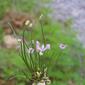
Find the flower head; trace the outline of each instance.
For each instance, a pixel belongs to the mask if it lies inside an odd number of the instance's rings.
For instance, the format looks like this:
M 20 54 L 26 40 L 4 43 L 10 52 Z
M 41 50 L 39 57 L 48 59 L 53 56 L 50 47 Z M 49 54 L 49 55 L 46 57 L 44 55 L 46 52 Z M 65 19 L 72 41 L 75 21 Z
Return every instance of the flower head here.
M 50 44 L 46 44 L 46 47 L 43 43 L 42 45 L 38 42 L 40 41 L 36 41 L 36 51 L 41 53 L 39 54 L 42 55 L 43 55 L 43 52 L 50 49 Z
M 19 38 L 19 39 L 16 40 L 19 42 L 21 42 L 23 40 Z
M 26 20 L 25 23 L 26 26 L 29 25 L 30 21 L 28 20 Z
M 37 83 L 37 85 L 46 85 L 44 80 L 42 80 L 42 81 Z
M 41 14 L 39 18 L 39 20 L 41 20 L 43 16 L 43 14 Z
M 29 48 L 28 51 L 29 54 L 34 52 L 34 49 L 33 48 Z
M 29 25 L 30 29 L 33 25 L 31 22 Z
M 46 49 L 50 49 L 50 44 L 47 44 L 46 47 Z
M 62 43 L 59 45 L 59 48 L 63 50 L 64 49 L 68 46 Z

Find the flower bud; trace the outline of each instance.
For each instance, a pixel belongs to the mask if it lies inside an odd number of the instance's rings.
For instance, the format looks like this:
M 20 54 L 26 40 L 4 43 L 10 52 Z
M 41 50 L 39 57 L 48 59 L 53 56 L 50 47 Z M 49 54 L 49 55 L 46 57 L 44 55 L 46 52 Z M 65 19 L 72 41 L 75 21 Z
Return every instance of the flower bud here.
M 26 26 L 29 25 L 30 21 L 28 20 L 26 20 L 25 23 Z

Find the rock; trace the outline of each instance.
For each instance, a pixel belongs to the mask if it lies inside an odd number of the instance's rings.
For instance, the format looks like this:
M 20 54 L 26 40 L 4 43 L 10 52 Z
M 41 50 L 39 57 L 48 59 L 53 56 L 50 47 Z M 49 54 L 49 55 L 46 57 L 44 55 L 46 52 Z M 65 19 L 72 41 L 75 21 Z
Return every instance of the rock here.
M 4 85 L 5 83 L 5 79 L 4 81 L 1 77 L 0 80 L 0 85 Z
M 14 78 L 10 78 L 12 79 L 7 80 L 5 84 L 8 85 L 16 85 L 16 79 Z
M 72 26 L 73 26 L 74 29 L 75 27 L 76 31 L 78 31 L 79 32 L 78 37 L 78 38 L 85 47 L 85 36 L 84 38 L 85 34 L 84 31 L 85 33 L 85 0 L 80 1 L 82 0 L 52 0 L 52 1 L 49 5 L 50 9 L 51 7 L 53 11 L 51 15 L 54 21 L 55 20 L 59 20 L 64 21 L 70 18 L 73 19 L 73 23 L 74 22 Z M 79 35 L 82 34 L 81 36 Z
M 4 44 L 6 48 L 15 48 L 17 46 L 18 42 L 16 38 L 12 35 L 5 35 L 3 39 Z
M 11 34 L 12 32 L 12 30 L 11 30 L 9 25 L 8 24 L 9 21 L 11 25 L 12 23 L 12 25 L 16 31 L 17 29 L 20 30 L 24 27 L 26 19 L 27 20 L 31 21 L 29 22 L 33 24 L 34 24 L 34 18 L 31 14 L 20 12 L 13 11 L 9 10 L 11 11 L 7 11 L 4 16 L 2 22 L 2 26 L 5 33 L 6 34 Z
M 69 80 L 68 83 L 68 85 L 75 85 L 75 83 L 71 80 Z

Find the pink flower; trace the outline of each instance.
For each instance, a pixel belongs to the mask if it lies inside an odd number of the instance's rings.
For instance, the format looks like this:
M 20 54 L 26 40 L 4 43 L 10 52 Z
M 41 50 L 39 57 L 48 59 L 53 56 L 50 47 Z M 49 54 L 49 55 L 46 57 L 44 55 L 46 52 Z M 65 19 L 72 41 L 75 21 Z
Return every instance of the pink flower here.
M 36 41 L 36 51 L 40 51 L 41 50 L 39 41 Z
M 44 44 L 40 45 L 39 41 L 36 41 L 36 50 L 38 53 L 39 51 L 41 55 L 41 51 L 43 53 L 45 51 L 50 49 L 50 44 L 46 44 L 46 47 Z
M 64 49 L 68 46 L 62 43 L 59 45 L 59 48 L 63 50 Z
M 50 44 L 47 44 L 46 47 L 46 49 L 50 49 Z

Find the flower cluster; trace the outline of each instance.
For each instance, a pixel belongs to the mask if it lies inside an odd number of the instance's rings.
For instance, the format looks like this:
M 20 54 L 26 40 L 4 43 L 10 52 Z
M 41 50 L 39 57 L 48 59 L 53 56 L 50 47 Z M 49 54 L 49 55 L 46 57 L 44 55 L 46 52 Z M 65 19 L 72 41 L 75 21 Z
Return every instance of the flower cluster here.
M 46 44 L 46 47 L 43 43 L 42 46 L 39 41 L 36 41 L 35 48 L 30 47 L 29 49 L 28 47 L 28 53 L 32 53 L 30 54 L 34 53 L 34 51 L 38 52 L 40 54 L 38 55 L 43 55 L 43 54 L 46 50 L 50 50 L 50 44 Z
M 26 20 L 25 22 L 25 26 L 29 26 L 31 28 L 33 26 L 32 22 L 29 21 L 31 20 Z
M 41 59 L 41 56 L 45 57 L 44 54 L 45 51 L 50 50 L 51 46 L 50 48 L 50 44 L 46 44 L 45 41 L 46 43 L 43 29 L 42 25 L 43 27 L 42 23 L 40 23 L 42 35 L 42 40 L 44 44 L 42 44 L 38 41 L 34 42 L 34 40 L 31 36 L 31 40 L 27 43 L 27 41 L 25 39 L 25 31 L 27 31 L 26 28 L 23 32 L 23 36 L 20 37 L 22 38 L 18 38 L 18 40 L 16 41 L 18 41 L 20 45 L 21 57 L 24 62 L 24 63 L 26 66 L 28 70 L 29 73 L 30 71 L 31 75 L 31 79 L 28 79 L 33 81 L 33 83 L 34 83 L 38 82 L 37 85 L 41 85 L 42 80 L 44 83 L 44 85 L 50 84 L 51 81 L 50 80 L 48 76 L 47 77 L 47 72 L 45 64 L 44 65 Z M 29 21 L 31 20 L 26 20 L 24 24 L 26 24 L 24 25 L 30 28 L 34 27 L 33 26 L 33 23 L 31 22 Z M 41 15 L 39 19 L 39 21 L 42 19 L 43 15 Z M 24 72 L 24 74 L 27 74 L 27 72 Z M 31 32 L 33 31 L 30 31 L 31 35 L 32 33 Z M 18 36 L 17 33 L 16 35 Z M 37 84 L 35 84 L 33 84 L 35 85 Z M 26 76 L 27 78 L 27 75 Z
M 50 49 L 50 44 L 46 44 L 46 47 L 43 43 L 42 46 L 39 41 L 36 41 L 36 51 L 39 52 L 40 55 L 43 55 L 43 52 Z

